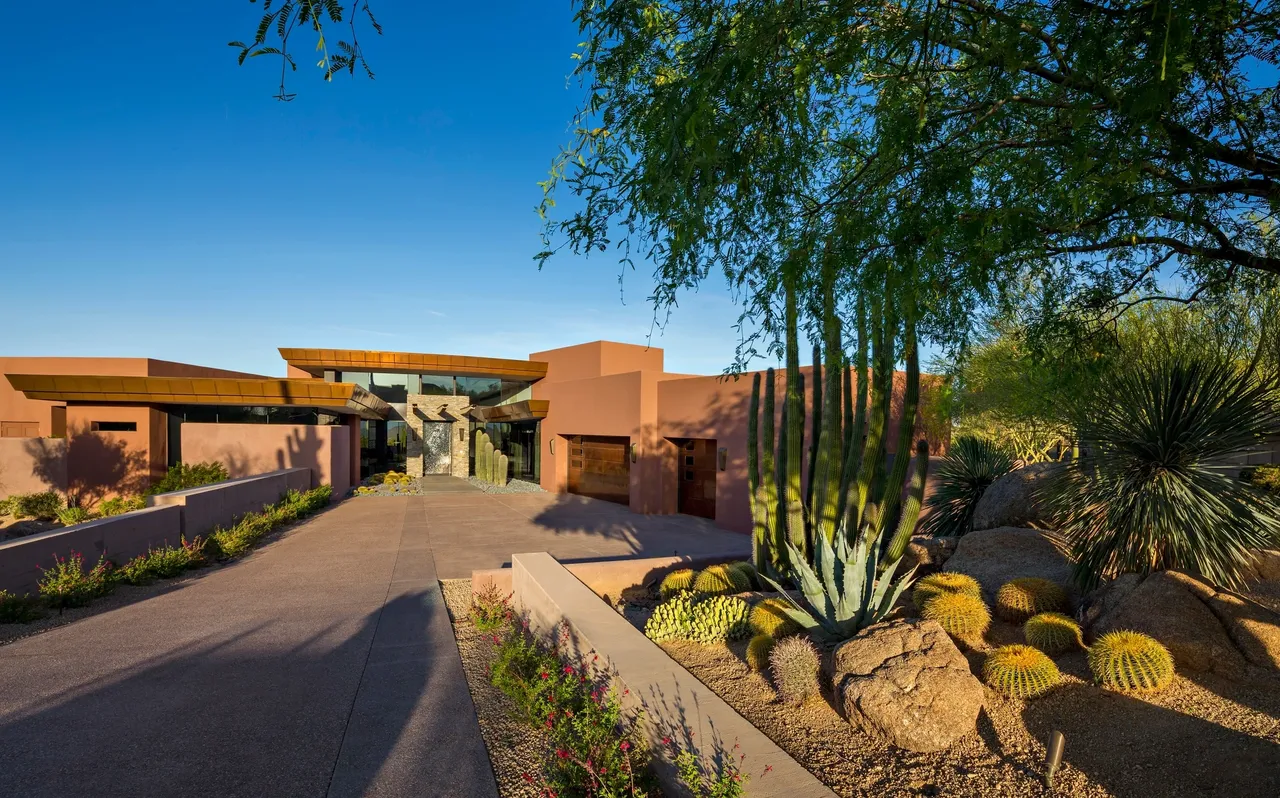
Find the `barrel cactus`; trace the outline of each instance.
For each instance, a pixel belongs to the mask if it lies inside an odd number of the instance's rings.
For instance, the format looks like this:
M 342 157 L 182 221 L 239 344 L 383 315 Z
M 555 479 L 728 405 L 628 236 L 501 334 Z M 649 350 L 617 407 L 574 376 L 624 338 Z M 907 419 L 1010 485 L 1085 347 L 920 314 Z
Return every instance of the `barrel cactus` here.
M 1084 647 L 1081 627 L 1071 618 L 1061 613 L 1048 612 L 1037 614 L 1028 619 L 1023 627 L 1024 635 L 1028 644 L 1050 655 L 1060 654 L 1067 651 Z
M 995 690 L 1009 697 L 1027 699 L 1042 695 L 1061 682 L 1061 675 L 1055 663 L 1043 652 L 1033 646 L 1016 644 L 1001 647 L 990 653 L 985 660 L 983 667 L 984 680 Z
M 758 634 L 751 638 L 746 651 L 746 661 L 751 670 L 758 673 L 762 673 L 768 669 L 770 662 L 769 657 L 775 645 L 775 638 L 765 634 Z
M 922 610 L 925 603 L 930 599 L 942 593 L 963 593 L 981 598 L 981 588 L 977 580 L 966 574 L 955 572 L 939 572 L 924 577 L 916 582 L 913 592 L 913 600 L 917 608 Z
M 1036 577 L 1028 577 L 1014 579 L 1002 586 L 996 595 L 996 614 L 1011 622 L 1020 623 L 1037 614 L 1047 612 L 1061 612 L 1067 608 L 1067 596 L 1062 586 L 1050 580 Z
M 753 589 L 757 585 L 756 570 L 750 562 L 742 561 L 728 563 L 727 567 L 731 570 L 737 571 L 745 581 L 749 589 Z
M 980 598 L 966 593 L 942 593 L 927 601 L 922 610 L 922 617 L 938 622 L 951 637 L 968 646 L 972 646 L 981 640 L 990 625 L 991 618 L 989 610 Z
M 1153 692 L 1166 688 L 1171 682 L 1175 671 L 1173 659 L 1168 650 L 1154 638 L 1134 631 L 1121 630 L 1102 635 L 1088 650 L 1088 663 L 1096 681 L 1105 687 L 1124 692 Z
M 697 572 L 691 569 L 680 569 L 667 574 L 662 580 L 659 587 L 659 594 L 662 599 L 667 599 L 679 592 L 690 590 L 697 576 Z
M 818 674 L 820 665 L 818 652 L 811 641 L 805 636 L 791 636 L 777 642 L 769 655 L 770 669 L 775 684 L 781 697 L 785 700 L 796 703 L 802 702 L 807 698 L 819 694 Z
M 693 641 L 708 645 L 746 637 L 750 632 L 748 620 L 750 607 L 746 602 L 738 598 L 727 596 L 713 596 L 696 602 L 693 606 L 688 637 Z
M 693 591 L 700 594 L 719 595 L 746 592 L 752 588 L 749 580 L 741 571 L 724 564 L 710 566 L 698 575 L 693 586 Z
M 768 598 L 759 602 L 751 609 L 749 621 L 751 629 L 754 633 L 768 636 L 777 639 L 793 633 L 799 631 L 800 627 L 789 615 L 787 611 L 789 604 L 782 598 Z
M 689 638 L 694 604 L 691 594 L 682 591 L 657 607 L 645 626 L 645 635 L 656 642 Z

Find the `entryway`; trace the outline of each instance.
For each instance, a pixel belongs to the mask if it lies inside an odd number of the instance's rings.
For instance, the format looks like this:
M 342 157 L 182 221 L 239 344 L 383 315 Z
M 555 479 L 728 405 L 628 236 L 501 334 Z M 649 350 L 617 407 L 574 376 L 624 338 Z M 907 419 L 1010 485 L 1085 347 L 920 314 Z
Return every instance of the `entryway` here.
M 629 438 L 608 436 L 570 436 L 569 443 L 568 492 L 575 494 L 626 505 L 630 503 L 629 452 Z
M 451 474 L 451 452 L 452 448 L 451 433 L 453 424 L 448 422 L 423 422 L 422 440 L 423 475 L 446 475 Z
M 670 439 L 678 448 L 678 512 L 714 520 L 716 515 L 717 448 L 715 439 Z

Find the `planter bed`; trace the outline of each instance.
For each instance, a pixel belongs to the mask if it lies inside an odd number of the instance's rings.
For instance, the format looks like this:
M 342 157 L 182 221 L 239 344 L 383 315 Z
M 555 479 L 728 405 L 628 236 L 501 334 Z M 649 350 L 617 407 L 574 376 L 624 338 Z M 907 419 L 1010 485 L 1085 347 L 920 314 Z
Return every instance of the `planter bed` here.
M 663 650 L 839 795 L 1054 795 L 1042 785 L 1046 742 L 1053 729 L 1066 734 L 1066 752 L 1055 781 L 1056 793 L 1077 796 L 1119 795 L 1166 796 L 1190 795 L 1273 796 L 1280 765 L 1280 679 L 1263 674 L 1237 683 L 1195 673 L 1196 681 L 1180 676 L 1164 692 L 1140 698 L 1094 687 L 1083 650 L 1056 658 L 1064 682 L 1044 697 L 1029 702 L 1007 698 L 988 688 L 976 729 L 940 753 L 922 754 L 899 749 L 850 725 L 839 710 L 828 679 L 824 679 L 823 696 L 797 707 L 781 702 L 767 678 L 750 670 L 745 661 L 746 640 L 711 646 L 685 641 L 661 643 Z M 657 600 L 650 587 L 638 586 L 625 591 L 617 610 L 641 631 Z M 980 675 L 986 649 L 1023 641 L 1019 626 L 996 621 L 987 635 L 984 650 L 965 652 L 973 674 Z M 909 601 L 901 603 L 896 615 L 915 615 Z M 753 601 L 768 594 L 743 594 Z

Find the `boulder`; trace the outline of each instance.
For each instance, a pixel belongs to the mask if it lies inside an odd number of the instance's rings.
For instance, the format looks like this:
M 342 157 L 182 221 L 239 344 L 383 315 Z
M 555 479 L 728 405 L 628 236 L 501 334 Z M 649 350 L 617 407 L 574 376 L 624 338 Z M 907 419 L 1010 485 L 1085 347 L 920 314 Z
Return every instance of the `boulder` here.
M 1157 639 L 1171 651 L 1179 670 L 1211 672 L 1230 677 L 1239 676 L 1244 668 L 1245 662 L 1216 615 L 1203 599 L 1214 595 L 1213 589 L 1182 573 L 1167 571 L 1153 574 L 1145 578 L 1111 609 L 1100 617 L 1091 629 L 1095 636 L 1113 630 L 1126 629 L 1145 633 Z
M 1002 527 L 1020 527 L 1051 528 L 1046 507 L 1038 495 L 1038 490 L 1044 486 L 1046 477 L 1060 464 L 1054 463 L 1040 463 L 1023 466 L 995 480 L 984 492 L 974 509 L 972 530 L 977 531 Z
M 1049 534 L 1034 529 L 1005 527 L 996 529 L 972 532 L 960 538 L 955 552 L 947 561 L 943 570 L 968 574 L 979 581 L 988 602 L 994 601 L 995 594 L 1003 584 L 1015 578 L 1024 577 L 1040 577 L 1060 584 L 1070 592 L 1074 590 L 1072 579 L 1072 565 Z
M 1077 618 L 1085 628 L 1093 628 L 1100 619 L 1117 609 L 1144 580 L 1140 575 L 1129 573 L 1105 582 L 1085 597 L 1081 602 Z
M 918 578 L 939 571 L 954 552 L 956 545 L 956 538 L 917 535 L 912 537 L 905 553 L 900 572 L 904 573 L 914 567 Z
M 1229 593 L 1217 592 L 1207 600 L 1207 604 L 1220 621 L 1232 641 L 1247 660 L 1255 665 L 1280 671 L 1280 616 L 1258 604 Z
M 914 752 L 933 752 L 947 748 L 959 738 L 973 731 L 984 701 L 984 687 L 970 672 L 969 664 L 939 624 L 933 621 L 896 620 L 872 625 L 836 649 L 833 659 L 833 686 L 851 724 L 894 745 Z
M 1280 582 L 1280 549 L 1262 549 L 1253 552 L 1253 557 L 1248 570 L 1248 581 L 1271 581 Z

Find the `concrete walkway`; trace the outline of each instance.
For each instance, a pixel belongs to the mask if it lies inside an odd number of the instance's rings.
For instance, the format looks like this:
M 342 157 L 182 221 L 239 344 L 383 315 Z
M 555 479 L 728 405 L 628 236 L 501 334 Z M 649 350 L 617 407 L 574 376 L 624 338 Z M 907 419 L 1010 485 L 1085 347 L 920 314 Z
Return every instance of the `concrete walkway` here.
M 576 497 L 522 496 L 443 491 L 435 496 L 350 499 L 237 563 L 174 586 L 172 590 L 0 648 L 0 796 L 476 796 L 497 796 L 437 579 L 506 563 L 514 550 L 548 550 L 568 558 L 668 553 L 668 547 L 744 546 L 745 537 L 713 530 L 692 519 L 653 520 Z

